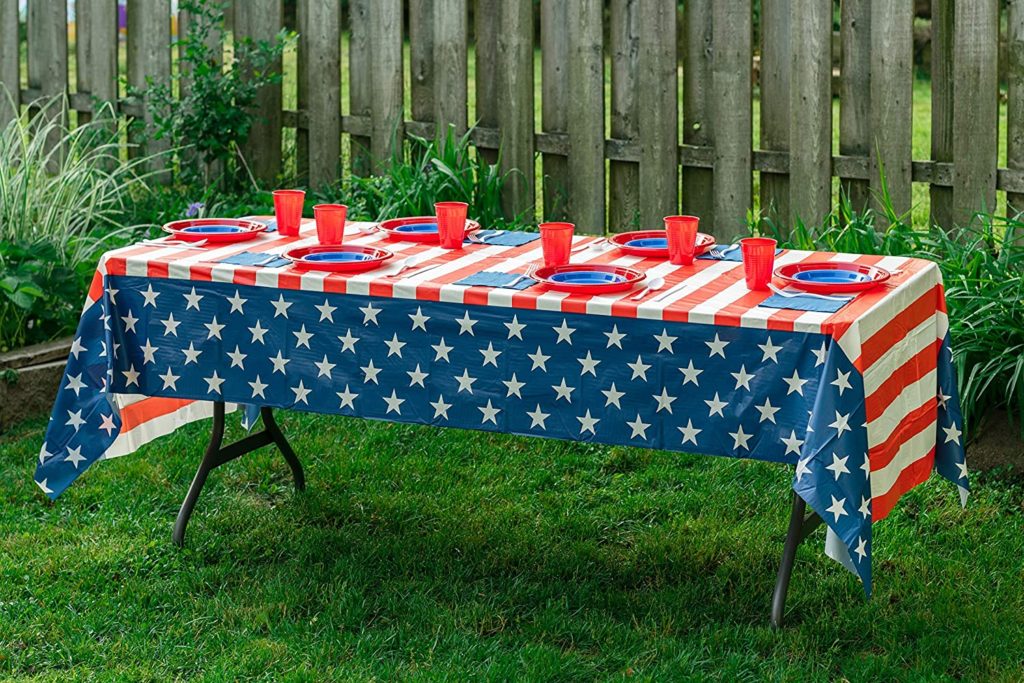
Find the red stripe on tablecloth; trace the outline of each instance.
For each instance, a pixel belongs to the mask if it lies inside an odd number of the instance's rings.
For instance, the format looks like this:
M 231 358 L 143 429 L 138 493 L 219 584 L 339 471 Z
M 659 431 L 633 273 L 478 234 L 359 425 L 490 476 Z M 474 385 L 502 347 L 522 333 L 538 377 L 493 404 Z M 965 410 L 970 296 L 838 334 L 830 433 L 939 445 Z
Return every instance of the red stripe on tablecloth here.
M 166 415 L 194 402 L 189 399 L 179 399 L 160 397 L 148 397 L 121 408 L 120 412 L 121 420 L 121 432 L 125 433 L 155 418 Z
M 901 446 L 924 430 L 934 428 L 937 416 L 937 402 L 935 398 L 929 398 L 921 405 L 906 413 L 889 435 L 887 439 L 869 450 L 869 460 L 873 471 L 882 469 L 891 463 L 898 453 Z
M 860 357 L 854 360 L 855 367 L 862 373 L 905 337 L 908 332 L 935 315 L 938 309 L 938 300 L 942 293 L 940 285 L 936 285 L 930 289 L 896 315 L 880 329 L 862 344 Z
M 872 497 L 872 523 L 877 523 L 888 515 L 902 495 L 928 479 L 933 468 L 936 449 L 932 448 L 925 456 L 915 461 L 902 470 L 895 484 L 886 493 Z
M 892 404 L 906 387 L 919 380 L 927 374 L 936 370 L 939 352 L 941 347 L 941 340 L 936 339 L 934 343 L 924 348 L 898 368 L 872 393 L 866 397 L 866 418 L 869 422 L 876 419 L 889 409 Z M 900 409 L 899 405 L 894 408 Z

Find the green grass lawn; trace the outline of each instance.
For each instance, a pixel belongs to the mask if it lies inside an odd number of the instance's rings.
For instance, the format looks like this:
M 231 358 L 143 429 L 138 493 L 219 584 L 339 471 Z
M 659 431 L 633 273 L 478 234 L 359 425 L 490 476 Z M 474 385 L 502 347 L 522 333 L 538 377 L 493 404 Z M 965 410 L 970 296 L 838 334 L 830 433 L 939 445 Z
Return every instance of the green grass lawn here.
M 640 680 L 1019 680 L 1024 656 L 1024 529 L 1021 485 L 982 478 L 966 512 L 949 484 L 935 479 L 908 495 L 890 518 L 875 528 L 875 597 L 867 602 L 855 578 L 821 554 L 822 530 L 799 552 L 787 629 L 775 633 L 767 627 L 768 607 L 788 511 L 789 471 L 771 464 L 282 413 L 280 422 L 307 466 L 308 491 L 295 495 L 283 460 L 268 448 L 215 472 L 198 506 L 184 551 L 169 542 L 173 519 L 205 442 L 207 423 L 193 424 L 127 458 L 99 464 L 52 506 L 30 481 L 45 420 L 18 425 L 0 443 L 0 677 L 22 680 L 471 680 L 580 680 L 629 678 Z

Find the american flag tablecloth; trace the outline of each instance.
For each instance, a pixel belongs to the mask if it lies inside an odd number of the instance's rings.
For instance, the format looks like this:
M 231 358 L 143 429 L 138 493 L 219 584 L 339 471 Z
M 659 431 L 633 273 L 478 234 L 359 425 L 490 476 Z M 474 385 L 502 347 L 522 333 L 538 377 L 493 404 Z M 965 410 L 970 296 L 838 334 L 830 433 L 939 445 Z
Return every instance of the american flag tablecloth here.
M 902 494 L 928 478 L 932 468 L 956 484 L 965 500 L 968 482 L 941 280 L 936 264 L 919 259 L 785 251 L 776 258 L 779 264 L 815 259 L 853 260 L 899 271 L 888 285 L 861 295 L 835 314 L 759 307 L 766 294 L 746 290 L 741 262 L 708 260 L 687 268 L 594 248 L 576 252 L 573 261 L 629 265 L 666 278 L 665 292 L 685 281 L 683 288 L 634 302 L 630 293 L 608 296 L 567 295 L 534 287 L 521 291 L 451 284 L 483 269 L 518 273 L 541 256 L 539 241 L 516 247 L 473 245 L 452 253 L 424 244 L 387 243 L 400 257 L 417 253 L 444 264 L 420 275 L 388 279 L 400 263 L 356 276 L 217 263 L 241 251 L 276 253 L 316 241 L 308 221 L 298 239 L 271 235 L 228 247 L 132 246 L 105 254 L 92 285 L 39 458 L 35 481 L 54 499 L 96 460 L 126 454 L 190 421 L 211 415 L 212 400 L 425 424 L 776 461 L 796 465 L 793 487 L 830 528 L 830 553 L 859 575 L 870 592 L 872 524 L 886 517 Z M 363 225 L 349 223 L 347 242 L 381 243 L 385 235 L 359 231 Z

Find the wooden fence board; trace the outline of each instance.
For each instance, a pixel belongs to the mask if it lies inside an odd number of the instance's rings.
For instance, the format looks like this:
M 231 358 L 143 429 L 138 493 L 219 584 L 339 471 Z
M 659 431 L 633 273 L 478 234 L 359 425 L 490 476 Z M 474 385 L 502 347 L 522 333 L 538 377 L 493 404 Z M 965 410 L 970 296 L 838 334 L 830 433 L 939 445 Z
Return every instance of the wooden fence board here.
M 297 141 L 300 149 L 305 148 L 308 162 L 308 183 L 315 188 L 334 182 L 340 175 L 340 129 L 341 59 L 340 49 L 341 8 L 339 3 L 302 0 L 298 6 L 300 25 L 300 78 L 299 82 L 300 108 L 306 111 L 308 119 L 305 135 Z
M 462 135 L 467 128 L 468 80 L 467 46 L 468 36 L 468 10 L 466 0 L 434 0 L 433 33 L 434 88 L 434 117 L 443 136 L 449 124 L 454 126 L 456 135 Z
M 599 0 L 568 0 L 570 21 L 568 27 L 570 51 L 568 127 L 570 146 L 568 162 L 570 182 L 570 219 L 575 222 L 580 232 L 603 234 L 605 225 L 604 90 L 603 27 L 603 3 Z
M 672 0 L 651 0 L 641 3 L 639 25 L 639 90 L 643 95 L 644 105 L 639 109 L 638 126 L 641 143 L 641 158 L 639 171 L 640 193 L 640 217 L 642 225 L 649 228 L 662 226 L 664 216 L 676 214 L 678 205 L 678 82 L 676 58 L 676 3 Z
M 873 161 L 870 183 L 874 207 L 882 209 L 882 196 L 887 192 L 897 217 L 910 211 L 911 201 L 913 51 L 913 3 L 872 0 L 871 15 L 871 116 L 873 136 L 871 153 Z M 881 184 L 883 170 L 885 177 L 885 187 Z M 885 225 L 884 216 L 880 215 L 880 224 Z
M 8 122 L 19 115 L 21 86 L 20 79 L 20 51 L 18 5 L 18 0 L 0 0 L 0 129 L 6 126 Z
M 498 128 L 497 65 L 498 36 L 500 29 L 502 0 L 476 0 L 474 9 L 475 91 L 475 110 L 471 115 L 473 124 L 490 128 Z M 496 150 L 481 150 L 481 156 L 492 164 L 497 162 L 498 155 Z
M 760 113 L 760 145 L 762 150 L 788 150 L 790 141 L 790 75 L 791 67 L 790 12 L 788 0 L 762 0 L 761 14 Z M 789 178 L 787 174 L 774 174 L 762 172 L 760 176 L 760 198 L 761 214 L 771 219 L 776 225 L 783 226 L 788 224 L 790 215 L 789 196 Z
M 751 92 L 752 38 L 751 0 L 732 0 L 728 2 L 715 2 L 713 9 L 712 114 L 715 139 L 714 199 L 715 233 L 721 239 L 730 239 L 747 233 L 746 215 L 748 209 L 752 204 L 752 96 Z
M 196 24 L 196 19 L 188 10 L 180 10 L 178 14 L 178 59 L 183 58 L 185 50 L 183 41 L 188 34 L 193 31 Z M 214 29 L 209 31 L 204 42 L 213 52 L 219 65 L 223 60 L 223 49 L 220 32 Z M 191 83 L 190 72 L 181 64 L 182 69 L 179 84 L 182 94 L 190 88 Z M 112 43 L 116 61 L 116 18 L 112 21 L 114 39 Z M 107 4 L 116 5 L 116 0 L 92 0 L 92 2 L 99 2 Z M 104 14 L 108 16 L 112 15 L 116 17 L 116 10 Z
M 497 92 L 498 120 L 501 133 L 501 169 L 503 173 L 515 171 L 508 179 L 503 196 L 503 205 L 506 216 L 511 217 L 529 210 L 535 204 L 534 135 L 534 110 L 533 89 L 534 85 L 532 0 L 506 0 L 500 3 L 500 31 L 497 38 L 496 73 L 498 84 Z
M 869 156 L 871 152 L 870 103 L 870 75 L 871 61 L 870 44 L 871 0 L 843 0 L 841 8 L 841 57 L 839 146 L 841 155 L 854 156 Z M 854 210 L 862 213 L 869 205 L 869 183 L 862 180 L 840 177 L 840 185 L 845 196 Z
M 1007 0 L 1007 52 L 1008 58 L 1007 81 L 1007 166 L 1014 170 L 1024 170 L 1024 0 Z M 1024 210 L 1024 195 L 1016 193 L 1007 193 L 1007 212 L 1012 216 Z
M 831 66 L 832 0 L 794 0 L 791 7 L 792 52 L 791 65 L 790 199 L 793 225 L 800 221 L 809 226 L 819 225 L 831 209 Z
M 713 146 L 714 130 L 711 114 L 712 80 L 711 60 L 713 44 L 712 23 L 712 0 L 688 0 L 683 13 L 683 142 L 688 145 Z M 713 229 L 715 222 L 713 194 L 714 176 L 711 170 L 684 166 L 681 173 L 682 183 L 682 212 L 699 216 L 707 230 Z
M 412 116 L 414 120 L 426 122 L 435 122 L 434 76 L 435 68 L 434 40 L 435 30 L 434 22 L 435 6 L 434 0 L 410 0 L 408 7 L 409 15 L 410 95 Z
M 197 19 L 188 10 L 180 10 L 178 14 L 177 52 L 179 63 L 180 76 L 178 83 L 180 97 L 185 97 L 192 87 L 191 68 L 180 61 L 186 53 L 185 39 L 197 30 Z M 95 41 L 107 49 L 107 58 L 113 60 L 114 75 L 116 79 L 118 38 L 117 40 L 116 0 L 90 0 L 114 7 L 102 15 L 108 17 L 102 32 L 95 33 Z M 221 64 L 223 60 L 223 47 L 220 32 L 213 27 L 205 37 L 204 44 L 211 49 L 217 64 Z M 223 173 L 223 164 L 218 161 L 206 168 L 206 179 L 212 181 Z M 198 171 L 199 160 L 197 154 L 190 151 L 183 154 L 181 163 Z M 302 163 L 302 144 L 297 147 L 300 166 Z M 302 131 L 296 131 L 297 138 L 302 136 Z M 114 86 L 116 94 L 116 80 Z
M 566 39 L 566 28 L 569 22 L 568 13 L 568 3 L 563 0 L 541 0 L 541 16 L 542 124 L 542 130 L 546 133 L 566 134 L 568 129 L 569 63 L 569 43 Z M 569 186 L 570 182 L 566 156 L 559 154 L 543 153 L 542 160 L 544 206 L 543 214 L 546 220 L 568 219 Z
M 281 84 L 266 86 L 257 96 L 255 109 L 258 114 L 255 118 L 247 141 L 242 147 L 243 156 L 250 171 L 256 178 L 271 184 L 282 170 L 281 129 L 282 90 Z M 233 3 L 235 34 L 235 39 L 273 40 L 283 23 L 281 0 L 247 0 Z M 272 67 L 278 71 L 282 66 L 278 63 Z
M 371 93 L 371 121 L 372 125 L 371 152 L 375 166 L 379 170 L 387 167 L 396 153 L 400 152 L 403 138 L 403 99 L 404 85 L 403 80 L 402 5 L 401 0 L 373 0 L 370 7 L 370 14 L 372 55 L 370 63 Z
M 998 0 L 975 0 L 955 3 L 954 31 L 955 35 L 953 128 L 956 132 L 953 141 L 954 160 L 953 197 L 954 210 L 953 223 L 959 225 L 969 224 L 975 211 L 995 211 L 996 175 L 998 140 Z
M 611 97 L 611 135 L 613 139 L 635 141 L 638 137 L 638 102 L 639 36 L 639 0 L 612 0 L 610 11 Z M 617 232 L 640 229 L 639 201 L 639 170 L 638 163 L 611 161 L 609 165 L 608 222 L 611 231 Z
M 36 0 L 28 5 L 27 22 L 27 56 L 28 86 L 37 92 L 31 97 L 24 99 L 49 98 L 67 93 L 68 69 L 67 17 L 65 0 Z M 61 103 L 52 103 L 47 109 L 47 114 L 67 122 L 67 111 Z M 54 131 L 46 142 L 51 149 L 59 145 L 60 131 Z M 57 164 L 55 160 L 50 170 L 55 172 Z
M 938 162 L 953 162 L 953 78 L 954 0 L 932 0 L 932 26 L 931 121 L 931 159 Z M 953 223 L 952 188 L 932 185 L 930 189 L 930 223 L 948 227 Z
M 79 93 L 91 93 L 91 83 L 92 43 L 89 38 L 91 34 L 91 26 L 94 10 L 93 4 L 88 0 L 75 3 L 75 70 L 76 78 L 75 91 Z M 87 123 L 92 117 L 92 112 L 77 112 L 77 120 L 79 124 Z
M 369 13 L 371 0 L 350 0 L 349 5 L 350 36 L 349 47 L 349 107 L 351 116 L 370 116 L 371 108 L 371 83 L 370 64 L 372 57 L 371 27 Z M 353 174 L 361 176 L 369 175 L 372 168 L 370 153 L 370 136 L 351 134 L 350 141 L 351 169 Z

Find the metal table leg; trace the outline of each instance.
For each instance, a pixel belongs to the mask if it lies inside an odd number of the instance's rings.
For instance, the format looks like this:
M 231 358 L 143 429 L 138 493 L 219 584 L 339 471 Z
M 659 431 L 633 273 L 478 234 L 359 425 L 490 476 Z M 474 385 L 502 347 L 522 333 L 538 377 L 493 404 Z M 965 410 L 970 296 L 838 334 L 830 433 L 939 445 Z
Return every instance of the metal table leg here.
M 177 516 L 173 532 L 173 541 L 179 547 L 183 545 L 186 528 L 198 498 L 209 474 L 212 470 L 233 460 L 266 445 L 275 444 L 281 452 L 292 471 L 297 492 L 305 489 L 305 480 L 303 470 L 299 461 L 273 417 L 272 409 L 267 407 L 261 408 L 261 416 L 264 428 L 236 442 L 223 446 L 225 406 L 224 402 L 215 402 L 212 431 L 209 443 Z
M 771 626 L 776 629 L 782 626 L 786 598 L 791 577 L 797 548 L 823 521 L 814 511 L 806 515 L 806 502 L 794 492 L 789 527 L 784 545 L 782 558 L 779 569 L 772 599 L 771 618 Z

